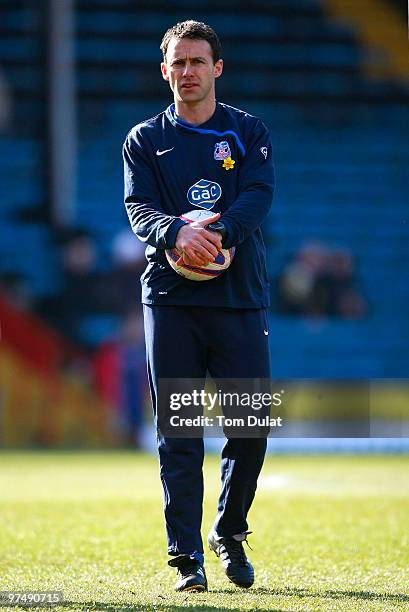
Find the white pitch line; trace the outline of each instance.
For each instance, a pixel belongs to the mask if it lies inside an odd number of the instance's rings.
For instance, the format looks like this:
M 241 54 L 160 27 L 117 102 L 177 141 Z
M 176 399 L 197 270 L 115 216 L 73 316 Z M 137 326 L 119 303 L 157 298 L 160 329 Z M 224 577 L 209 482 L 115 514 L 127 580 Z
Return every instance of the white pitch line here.
M 287 476 L 276 474 L 272 475 L 261 475 L 258 480 L 258 488 L 263 490 L 267 490 L 280 489 L 288 486 L 289 480 Z

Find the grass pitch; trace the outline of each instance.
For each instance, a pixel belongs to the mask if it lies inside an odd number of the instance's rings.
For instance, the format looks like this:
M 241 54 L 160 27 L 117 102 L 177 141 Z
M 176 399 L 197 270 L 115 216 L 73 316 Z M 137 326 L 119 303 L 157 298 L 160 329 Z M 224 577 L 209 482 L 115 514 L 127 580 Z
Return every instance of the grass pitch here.
M 248 551 L 257 573 L 253 589 L 242 591 L 227 581 L 216 557 L 207 552 L 206 563 L 210 592 L 202 594 L 177 594 L 172 591 L 176 573 L 167 564 L 160 489 L 156 457 L 134 453 L 2 453 L 0 458 L 0 590 L 63 590 L 66 603 L 53 609 L 57 611 L 76 610 L 200 611 L 231 610 L 308 611 L 409 610 L 409 456 L 267 457 L 257 497 L 249 518 L 253 551 Z M 219 485 L 219 457 L 207 456 L 206 461 L 206 500 L 204 510 L 203 533 L 205 538 L 214 516 Z

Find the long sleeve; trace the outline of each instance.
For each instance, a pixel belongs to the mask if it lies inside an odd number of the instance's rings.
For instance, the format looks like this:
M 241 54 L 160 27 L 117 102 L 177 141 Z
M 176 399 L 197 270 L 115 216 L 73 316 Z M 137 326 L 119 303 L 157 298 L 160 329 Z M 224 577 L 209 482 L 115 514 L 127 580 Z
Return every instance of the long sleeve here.
M 259 120 L 250 139 L 246 154 L 239 169 L 240 174 L 239 181 L 239 196 L 222 216 L 221 220 L 226 226 L 226 237 L 224 241 L 224 247 L 229 248 L 240 244 L 256 229 L 260 226 L 267 215 L 271 206 L 274 189 L 274 169 L 272 155 L 272 147 L 268 130 L 264 124 Z
M 165 214 L 162 209 L 160 196 L 148 155 L 144 153 L 141 145 L 136 139 L 137 135 L 134 129 L 128 135 L 123 146 L 124 172 L 124 200 L 127 213 L 132 229 L 140 240 L 156 248 L 170 249 L 174 247 L 178 230 L 186 223 L 177 217 Z

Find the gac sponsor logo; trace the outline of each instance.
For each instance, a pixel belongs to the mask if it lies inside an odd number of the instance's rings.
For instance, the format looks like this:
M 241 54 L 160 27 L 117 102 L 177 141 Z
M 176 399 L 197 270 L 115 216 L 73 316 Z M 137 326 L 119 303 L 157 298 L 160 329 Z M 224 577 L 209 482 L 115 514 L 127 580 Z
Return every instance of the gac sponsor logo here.
M 219 184 L 205 179 L 201 179 L 189 188 L 187 195 L 188 200 L 191 205 L 209 210 L 212 209 L 221 196 L 222 190 Z

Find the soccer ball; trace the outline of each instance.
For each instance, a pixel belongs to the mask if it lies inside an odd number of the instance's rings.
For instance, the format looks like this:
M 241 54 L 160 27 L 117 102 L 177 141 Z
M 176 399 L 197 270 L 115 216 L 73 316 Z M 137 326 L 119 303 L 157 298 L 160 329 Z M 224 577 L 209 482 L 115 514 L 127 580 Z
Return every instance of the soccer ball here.
M 235 248 L 233 247 L 219 251 L 214 261 L 204 266 L 191 266 L 183 262 L 179 266 L 176 262 L 180 259 L 181 253 L 176 247 L 165 251 L 168 263 L 180 275 L 191 280 L 198 281 L 206 281 L 217 277 L 225 271 L 230 265 L 234 256 Z M 214 216 L 214 212 L 202 209 L 197 209 L 181 215 L 180 218 L 190 223 L 197 221 L 201 221 L 207 218 Z

